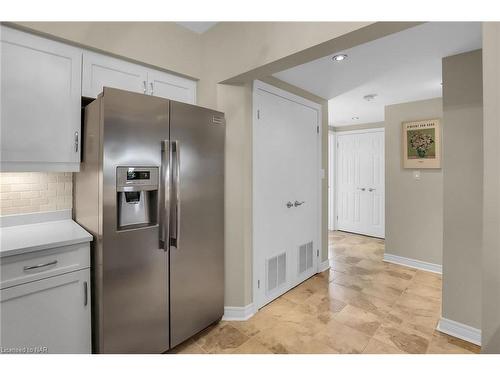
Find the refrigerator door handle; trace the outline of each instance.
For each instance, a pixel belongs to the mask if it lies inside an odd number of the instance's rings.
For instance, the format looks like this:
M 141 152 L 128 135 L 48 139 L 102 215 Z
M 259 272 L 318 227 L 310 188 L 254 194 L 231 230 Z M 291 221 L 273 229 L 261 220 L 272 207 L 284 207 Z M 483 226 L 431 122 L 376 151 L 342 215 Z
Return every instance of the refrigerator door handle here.
M 179 249 L 180 245 L 180 238 L 181 234 L 180 233 L 181 207 L 180 184 L 181 184 L 180 177 L 181 168 L 180 163 L 180 145 L 179 141 L 172 141 L 172 153 L 175 153 L 175 162 L 176 166 L 175 179 L 176 208 L 175 236 L 172 245 Z
M 161 172 L 162 180 L 160 184 L 162 187 L 162 193 L 163 195 L 161 200 L 162 204 L 160 211 L 160 246 L 164 251 L 168 251 L 170 234 L 170 166 L 171 154 L 170 156 L 171 149 L 168 140 L 163 140 L 161 146 L 162 155 L 161 166 Z

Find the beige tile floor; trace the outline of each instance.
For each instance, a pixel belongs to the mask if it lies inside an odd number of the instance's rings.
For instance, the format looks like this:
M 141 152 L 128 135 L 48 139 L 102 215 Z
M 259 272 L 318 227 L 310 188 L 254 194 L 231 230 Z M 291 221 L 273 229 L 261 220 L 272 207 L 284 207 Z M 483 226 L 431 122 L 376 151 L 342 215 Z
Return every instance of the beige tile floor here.
M 329 253 L 332 269 L 314 276 L 258 311 L 250 320 L 242 322 L 221 322 L 208 328 L 171 352 L 176 353 L 329 353 L 461 353 L 479 353 L 480 347 L 435 331 L 441 310 L 441 277 L 435 274 L 383 262 L 384 240 L 340 232 L 329 232 Z

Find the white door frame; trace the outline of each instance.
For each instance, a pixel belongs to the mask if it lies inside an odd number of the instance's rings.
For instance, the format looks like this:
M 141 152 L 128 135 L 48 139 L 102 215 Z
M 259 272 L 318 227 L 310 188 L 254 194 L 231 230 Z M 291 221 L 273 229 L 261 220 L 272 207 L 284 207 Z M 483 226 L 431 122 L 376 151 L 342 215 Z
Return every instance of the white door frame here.
M 385 133 L 385 128 L 371 128 L 359 130 L 339 131 L 335 131 L 335 149 L 334 153 L 335 165 L 336 166 L 337 159 L 338 155 L 337 156 L 338 148 L 338 137 L 342 135 L 371 133 L 380 132 Z M 338 177 L 337 179 L 338 168 L 335 168 L 335 176 L 334 180 L 335 186 L 335 228 L 338 229 L 338 211 L 337 213 L 338 205 Z M 384 146 L 384 165 L 385 163 L 385 144 Z M 385 205 L 384 207 L 384 226 L 385 224 Z M 384 177 L 384 195 L 385 193 L 385 175 Z M 385 234 L 385 228 L 384 231 Z
M 336 187 L 337 169 L 336 163 L 337 153 L 337 146 L 336 148 L 337 140 L 337 132 L 329 127 L 328 132 L 328 187 L 329 185 L 328 194 L 328 231 L 336 230 L 337 226 L 336 217 L 336 210 L 337 204 L 336 197 L 336 193 L 337 185 Z M 332 138 L 330 143 L 330 134 Z
M 321 105 L 261 81 L 256 80 L 253 82 L 252 103 L 252 169 L 252 186 L 255 173 L 255 166 L 254 159 L 256 142 L 253 129 L 256 125 L 259 115 L 257 105 L 257 91 L 261 91 L 272 94 L 308 107 L 316 111 L 318 120 L 317 157 L 317 173 L 318 189 L 317 196 L 318 218 L 318 226 L 315 240 L 318 245 L 319 252 L 319 256 L 316 263 L 316 272 L 320 271 L 321 262 L 322 242 L 322 180 L 324 177 L 324 171 L 322 168 L 322 109 Z M 254 205 L 255 199 L 253 185 L 252 188 L 252 300 L 254 312 L 258 310 L 258 277 L 257 266 L 258 262 L 257 251 L 255 247 L 255 233 L 253 229 L 255 226 Z

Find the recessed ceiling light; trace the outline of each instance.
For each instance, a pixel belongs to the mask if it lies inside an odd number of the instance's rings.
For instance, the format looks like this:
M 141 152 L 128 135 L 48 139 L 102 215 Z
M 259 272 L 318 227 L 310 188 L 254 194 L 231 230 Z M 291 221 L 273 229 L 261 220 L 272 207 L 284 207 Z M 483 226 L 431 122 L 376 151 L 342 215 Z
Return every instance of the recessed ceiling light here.
M 362 98 L 365 99 L 367 101 L 373 101 L 377 96 L 377 94 L 370 94 L 366 95 Z
M 337 54 L 339 55 L 334 55 L 332 58 L 334 61 L 339 62 L 344 60 L 347 59 L 348 56 L 345 54 Z
M 352 117 L 352 120 L 359 120 L 359 117 L 355 116 L 356 117 Z

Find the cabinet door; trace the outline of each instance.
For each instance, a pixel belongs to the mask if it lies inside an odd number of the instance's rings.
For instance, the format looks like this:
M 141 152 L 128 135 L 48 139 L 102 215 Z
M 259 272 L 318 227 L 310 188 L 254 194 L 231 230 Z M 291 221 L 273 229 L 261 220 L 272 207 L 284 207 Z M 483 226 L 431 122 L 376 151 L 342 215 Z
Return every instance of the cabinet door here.
M 196 104 L 196 81 L 170 74 L 165 72 L 153 70 L 149 70 L 148 75 L 148 80 L 149 84 L 148 89 L 148 94 L 160 97 L 190 104 Z
M 91 353 L 91 317 L 89 269 L 73 272 L 0 290 L 0 319 L 1 327 L 0 340 L 3 349 L 16 350 L 17 348 L 52 353 Z
M 83 51 L 83 71 L 82 96 L 94 98 L 103 91 L 103 87 L 110 87 L 138 93 L 146 93 L 147 83 L 147 68 L 133 63 L 88 51 Z
M 2 26 L 1 33 L 1 120 L 2 127 L 1 150 L 2 170 L 7 171 L 29 171 L 46 170 L 75 171 L 79 170 L 80 152 L 79 136 L 81 119 L 81 69 L 82 51 L 77 48 Z

